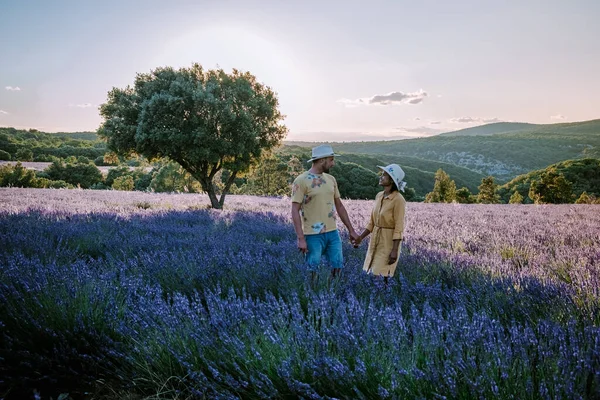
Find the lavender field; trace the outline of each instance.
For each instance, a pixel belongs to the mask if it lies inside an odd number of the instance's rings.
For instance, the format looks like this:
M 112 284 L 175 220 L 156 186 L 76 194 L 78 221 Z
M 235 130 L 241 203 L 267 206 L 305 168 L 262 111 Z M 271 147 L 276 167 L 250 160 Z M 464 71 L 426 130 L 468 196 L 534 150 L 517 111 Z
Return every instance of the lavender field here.
M 296 247 L 288 199 L 228 195 L 224 210 L 208 210 L 209 199 L 203 195 L 79 190 L 0 189 L 0 398 L 46 398 L 67 393 L 73 398 L 186 399 L 336 398 L 341 399 L 592 399 L 600 397 L 600 205 L 481 205 L 408 203 L 406 232 L 397 273 L 388 286 L 361 271 L 367 244 L 354 250 L 342 225 L 346 266 L 341 278 L 330 281 L 325 270 L 313 288 Z M 372 205 L 369 201 L 344 202 L 356 229 L 363 230 Z

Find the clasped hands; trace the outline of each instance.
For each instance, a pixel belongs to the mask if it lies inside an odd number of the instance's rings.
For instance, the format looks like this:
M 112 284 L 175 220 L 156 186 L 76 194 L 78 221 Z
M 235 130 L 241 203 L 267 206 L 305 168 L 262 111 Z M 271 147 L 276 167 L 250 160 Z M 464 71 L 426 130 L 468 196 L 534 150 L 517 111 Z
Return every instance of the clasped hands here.
M 354 248 L 358 248 L 361 243 L 363 239 L 362 239 L 361 235 L 359 235 L 355 232 L 354 231 L 349 233 L 350 237 L 350 242 L 353 246 Z

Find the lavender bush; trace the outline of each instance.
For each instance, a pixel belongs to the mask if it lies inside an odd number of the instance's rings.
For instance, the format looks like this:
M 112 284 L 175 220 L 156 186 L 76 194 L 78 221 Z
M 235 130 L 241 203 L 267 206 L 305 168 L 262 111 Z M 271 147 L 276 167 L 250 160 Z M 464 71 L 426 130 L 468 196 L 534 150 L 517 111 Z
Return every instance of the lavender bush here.
M 289 216 L 290 199 L 231 196 L 225 210 L 209 210 L 207 196 L 73 190 L 0 189 L 0 397 L 69 394 L 76 398 L 350 398 L 440 398 L 589 399 L 600 397 L 600 274 L 600 206 L 466 205 L 408 203 L 406 232 L 397 273 L 388 286 L 361 271 L 366 245 L 356 250 L 349 245 L 344 228 L 346 266 L 341 279 L 330 281 L 325 270 L 313 288 L 295 245 L 295 236 Z M 370 201 L 346 201 L 346 206 L 356 228 L 364 228 L 372 206 Z

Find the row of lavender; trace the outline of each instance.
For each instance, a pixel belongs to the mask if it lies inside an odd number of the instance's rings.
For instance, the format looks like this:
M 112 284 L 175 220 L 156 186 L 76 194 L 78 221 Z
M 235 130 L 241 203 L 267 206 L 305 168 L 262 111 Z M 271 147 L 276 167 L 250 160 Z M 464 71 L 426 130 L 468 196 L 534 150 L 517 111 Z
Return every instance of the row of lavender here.
M 225 211 L 209 210 L 204 196 L 80 191 L 0 189 L 0 389 L 15 394 L 35 388 L 43 393 L 136 393 L 157 398 L 277 398 L 302 396 L 308 398 L 404 398 L 445 396 L 449 398 L 595 398 L 600 391 L 600 330 L 599 325 L 600 207 L 580 205 L 542 206 L 408 204 L 406 237 L 397 276 L 388 287 L 361 272 L 365 248 L 354 249 L 345 242 L 346 268 L 340 280 L 329 281 L 325 273 L 312 289 L 295 246 L 295 236 L 289 220 L 289 199 L 230 196 Z M 353 201 L 345 203 L 355 226 L 362 229 L 370 212 L 371 202 Z

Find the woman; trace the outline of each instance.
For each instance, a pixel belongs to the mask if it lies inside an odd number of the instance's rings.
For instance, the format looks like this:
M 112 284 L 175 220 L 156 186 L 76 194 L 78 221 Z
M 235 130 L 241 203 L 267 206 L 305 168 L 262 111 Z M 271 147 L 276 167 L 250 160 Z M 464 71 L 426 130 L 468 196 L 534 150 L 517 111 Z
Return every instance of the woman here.
M 393 276 L 396 268 L 404 229 L 406 201 L 398 190 L 404 191 L 406 183 L 402 181 L 405 175 L 402 169 L 396 164 L 391 164 L 385 167 L 377 166 L 383 171 L 379 180 L 379 185 L 385 189 L 377 194 L 369 222 L 367 226 L 354 244 L 356 248 L 369 234 L 373 233 L 368 248 L 363 270 L 376 275 L 384 276 L 386 283 L 389 276 Z

